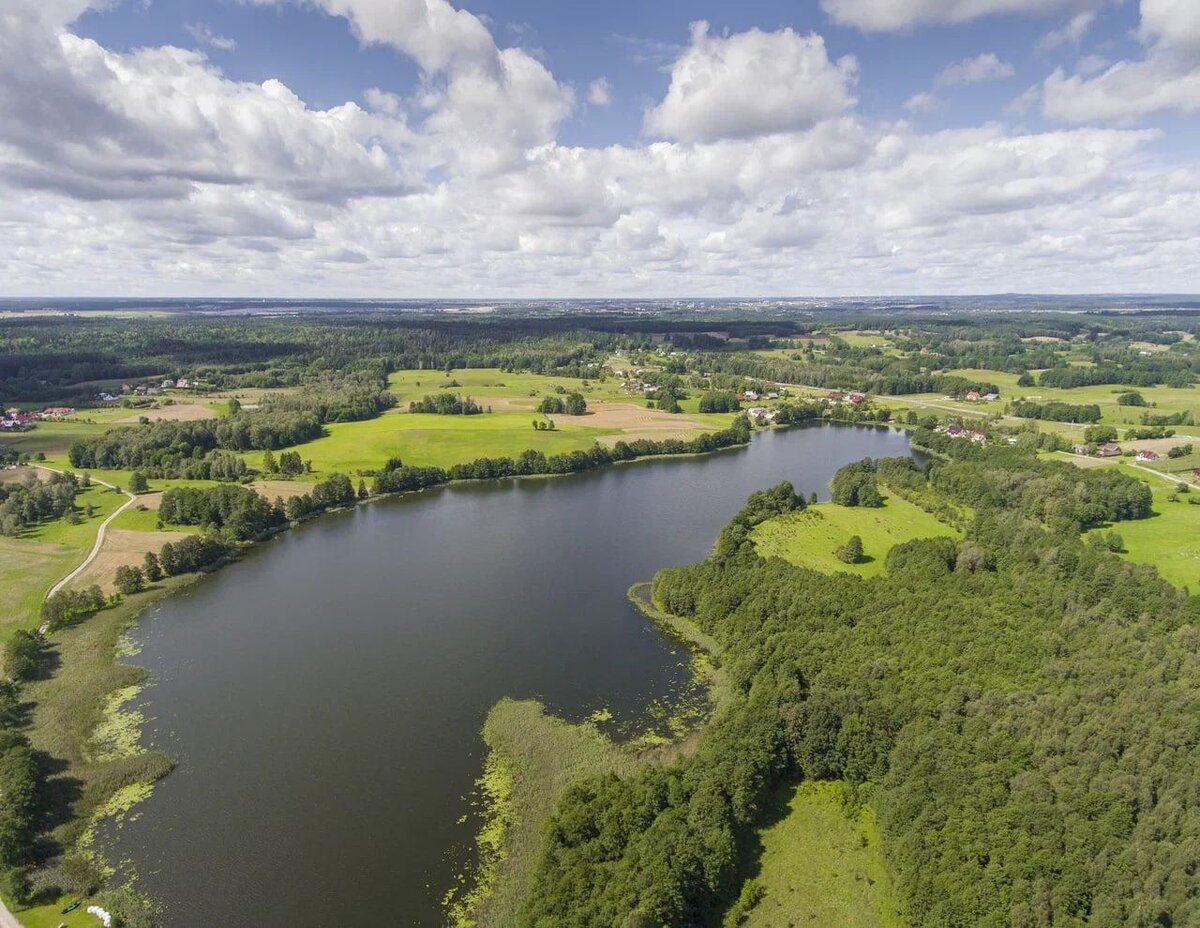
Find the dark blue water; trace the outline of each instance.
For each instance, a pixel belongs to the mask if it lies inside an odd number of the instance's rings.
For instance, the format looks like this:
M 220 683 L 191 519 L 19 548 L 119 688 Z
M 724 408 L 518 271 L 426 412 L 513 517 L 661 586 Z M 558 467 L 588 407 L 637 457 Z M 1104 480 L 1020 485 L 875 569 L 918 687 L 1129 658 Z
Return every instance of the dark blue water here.
M 144 698 L 148 743 L 180 760 L 179 766 L 116 836 L 114 854 L 133 861 L 143 887 L 167 906 L 170 928 L 310 928 L 374 924 L 440 926 L 440 898 L 452 883 L 472 834 L 460 820 L 483 759 L 479 730 L 489 708 L 503 696 L 537 697 L 572 719 L 604 706 L 626 720 L 687 685 L 687 655 L 660 635 L 626 599 L 626 589 L 662 567 L 702 560 L 719 530 L 753 492 L 788 478 L 801 492 L 822 494 L 835 469 L 856 459 L 908 454 L 907 435 L 882 428 L 825 425 L 759 434 L 749 447 L 700 458 L 646 462 L 575 477 L 461 485 L 329 516 L 280 537 L 153 611 L 136 634 L 153 681 Z

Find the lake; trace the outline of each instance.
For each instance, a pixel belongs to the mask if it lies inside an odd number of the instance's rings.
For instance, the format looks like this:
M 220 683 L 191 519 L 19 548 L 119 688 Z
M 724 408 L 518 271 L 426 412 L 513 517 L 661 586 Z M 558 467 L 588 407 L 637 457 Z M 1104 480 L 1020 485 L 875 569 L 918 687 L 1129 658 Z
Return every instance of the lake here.
M 298 928 L 374 924 L 441 926 L 441 897 L 461 871 L 471 844 L 470 797 L 485 754 L 479 732 L 488 709 L 503 696 L 537 697 L 571 720 L 608 707 L 617 719 L 636 720 L 653 704 L 687 688 L 691 675 L 687 653 L 665 638 L 626 600 L 626 589 L 663 567 L 699 561 L 749 494 L 788 478 L 801 493 L 828 497 L 827 483 L 838 467 L 857 459 L 910 453 L 905 433 L 873 427 L 825 424 L 757 434 L 750 446 L 703 457 L 642 462 L 573 477 L 462 484 L 325 517 L 279 537 L 146 614 L 134 635 L 153 680 L 138 703 L 149 719 L 143 740 L 179 760 L 179 767 L 108 841 L 113 855 L 133 862 L 143 889 L 166 905 L 168 928 Z

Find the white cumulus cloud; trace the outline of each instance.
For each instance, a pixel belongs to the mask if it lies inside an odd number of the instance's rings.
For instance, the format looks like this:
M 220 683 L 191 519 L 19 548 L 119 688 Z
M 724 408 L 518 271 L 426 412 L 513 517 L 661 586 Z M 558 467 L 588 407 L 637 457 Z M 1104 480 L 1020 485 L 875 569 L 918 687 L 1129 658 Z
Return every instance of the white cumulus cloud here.
M 664 99 L 645 113 L 645 129 L 652 135 L 693 142 L 750 137 L 805 128 L 849 109 L 856 102 L 850 90 L 857 77 L 857 63 L 851 55 L 832 62 L 820 35 L 801 35 L 788 28 L 770 33 L 755 29 L 725 37 L 710 35 L 708 22 L 693 23 L 690 46 L 672 64 L 670 86 Z

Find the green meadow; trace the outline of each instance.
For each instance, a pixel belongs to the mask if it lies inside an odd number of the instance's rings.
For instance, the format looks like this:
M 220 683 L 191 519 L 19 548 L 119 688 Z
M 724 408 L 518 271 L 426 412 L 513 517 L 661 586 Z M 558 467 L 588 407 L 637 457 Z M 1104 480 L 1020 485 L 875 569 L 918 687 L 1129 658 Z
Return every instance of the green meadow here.
M 943 536 L 958 537 L 961 533 L 913 504 L 893 495 L 887 495 L 882 508 L 846 507 L 831 503 L 815 504 L 800 512 L 768 520 L 755 528 L 751 536 L 758 552 L 763 558 L 780 557 L 794 564 L 824 572 L 845 571 L 868 577 L 882 573 L 887 553 L 894 545 L 920 538 Z M 857 564 L 846 564 L 833 553 L 853 535 L 858 535 L 863 541 L 864 560 Z
M 589 448 L 602 436 L 620 434 L 618 429 L 595 429 L 568 423 L 566 416 L 554 416 L 557 428 L 553 431 L 533 429 L 532 420 L 541 417 L 532 412 L 496 412 L 470 416 L 449 416 L 392 410 L 375 419 L 328 425 L 326 436 L 294 448 L 304 460 L 311 460 L 315 478 L 339 471 L 351 475 L 359 471 L 379 468 L 391 457 L 397 456 L 410 465 L 446 467 L 484 457 L 513 457 L 530 448 L 552 454 Z M 263 453 L 249 453 L 244 456 L 251 467 L 261 467 Z
M 1150 519 L 1123 522 L 1105 529 L 1115 530 L 1124 540 L 1124 556 L 1132 561 L 1155 566 L 1163 578 L 1177 586 L 1186 587 L 1193 592 L 1200 591 L 1200 504 L 1194 506 L 1187 501 L 1191 498 L 1200 498 L 1200 491 L 1194 490 L 1187 494 L 1178 494 L 1169 482 L 1148 477 L 1143 473 L 1124 464 L 1115 464 L 1127 473 L 1145 480 L 1152 490 L 1154 515 Z
M 789 792 L 783 817 L 760 833 L 761 852 L 755 877 L 764 894 L 745 922 L 745 928 L 899 928 L 905 924 L 900 915 L 898 901 L 883 854 L 874 811 L 868 804 L 856 809 L 846 804 L 846 787 L 840 782 L 805 782 Z

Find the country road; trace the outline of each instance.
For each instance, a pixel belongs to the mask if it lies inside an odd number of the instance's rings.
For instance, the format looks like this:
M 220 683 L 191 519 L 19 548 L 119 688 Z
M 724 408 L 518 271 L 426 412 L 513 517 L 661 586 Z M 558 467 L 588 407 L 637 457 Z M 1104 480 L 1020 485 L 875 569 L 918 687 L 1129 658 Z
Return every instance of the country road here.
M 69 583 L 77 577 L 93 562 L 100 552 L 104 542 L 107 528 L 114 519 L 137 501 L 137 497 L 133 494 L 107 482 L 91 478 L 94 483 L 119 492 L 124 492 L 128 499 L 102 522 L 99 527 L 94 545 L 85 560 L 53 586 L 47 594 L 47 599 L 60 591 Z M 39 469 L 55 473 L 64 473 L 55 469 L 39 465 L 32 465 Z M 48 628 L 43 624 L 39 631 L 44 635 Z M 7 928 L 1 924 L 0 928 Z
M 107 527 L 116 517 L 137 501 L 137 496 L 109 483 L 92 478 L 94 483 L 124 493 L 129 498 L 100 524 L 94 546 L 84 561 L 54 585 L 47 594 L 47 598 L 57 593 L 86 569 L 98 555 L 103 545 Z M 23 928 L 20 922 L 8 909 L 4 902 L 0 899 L 0 928 Z M 64 473 L 61 471 L 40 465 L 31 465 L 38 469 L 54 473 Z M 39 630 L 44 636 L 48 630 L 44 622 Z

